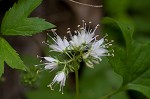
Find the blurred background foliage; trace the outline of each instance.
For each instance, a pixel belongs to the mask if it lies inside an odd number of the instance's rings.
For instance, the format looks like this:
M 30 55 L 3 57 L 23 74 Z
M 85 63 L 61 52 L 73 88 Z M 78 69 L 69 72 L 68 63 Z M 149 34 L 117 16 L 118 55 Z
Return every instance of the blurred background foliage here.
M 135 28 L 135 32 L 134 33 L 136 34 L 133 36 L 137 38 L 135 39 L 145 40 L 149 40 L 150 34 L 150 13 L 148 9 L 150 8 L 150 1 L 148 0 L 140 1 L 142 0 L 119 0 L 121 1 L 115 0 L 105 0 L 103 1 L 104 5 L 104 16 L 108 16 L 116 19 L 119 21 L 122 21 L 128 23 L 133 24 Z
M 4 99 L 61 99 L 71 99 L 75 98 L 75 89 L 74 74 L 69 75 L 68 79 L 67 77 L 66 87 L 64 87 L 64 93 L 66 93 L 62 95 L 58 90 L 59 85 L 55 87 L 55 91 L 51 91 L 48 87 L 46 87 L 52 80 L 55 75 L 55 72 L 43 71 L 39 72 L 39 71 L 41 67 L 36 68 L 34 65 L 39 64 L 40 60 L 36 58 L 36 55 L 29 54 L 28 55 L 27 52 L 23 53 L 21 57 L 25 64 L 29 67 L 30 71 L 29 73 L 23 72 L 21 72 L 21 81 L 20 81 L 23 86 L 22 90 L 25 95 L 21 96 L 13 96 L 13 98 L 1 98 Z M 103 7 L 104 8 L 100 8 L 99 12 L 102 16 L 103 17 L 111 17 L 119 21 L 120 21 L 132 24 L 134 26 L 135 30 L 134 34 L 134 38 L 141 42 L 149 41 L 150 39 L 150 13 L 148 9 L 150 9 L 150 0 L 146 0 L 142 1 L 143 0 L 101 0 L 100 2 L 102 3 Z M 94 69 L 90 69 L 86 67 L 83 67 L 80 71 L 80 91 L 81 99 L 101 99 L 100 97 L 107 95 L 107 94 L 116 89 L 120 87 L 122 82 L 122 78 L 117 74 L 115 73 L 108 62 L 107 58 L 104 58 L 102 62 L 100 64 L 96 65 Z M 107 33 L 109 34 L 108 39 L 114 39 L 115 43 L 119 45 L 124 47 L 125 43 L 122 35 L 120 30 L 115 26 L 101 23 L 101 18 L 99 17 L 97 18 L 100 20 L 93 23 L 99 23 L 103 26 L 101 26 L 101 31 L 100 35 L 103 36 Z M 67 12 L 75 9 L 70 9 L 69 4 L 62 2 L 66 0 L 58 0 L 56 1 L 61 1 L 58 6 L 60 7 L 58 9 L 62 8 L 62 5 L 66 6 L 65 10 L 66 10 L 65 14 L 61 21 L 52 20 L 53 18 L 48 19 L 48 17 L 44 17 L 49 21 L 55 23 L 58 28 L 64 24 L 65 24 L 64 20 L 67 18 L 71 20 L 75 17 L 79 15 L 75 15 L 74 17 L 70 18 L 72 16 L 77 13 L 72 14 L 72 12 Z M 119 93 L 110 98 L 111 99 L 147 99 L 145 96 L 140 93 L 135 91 L 130 90 L 128 91 Z M 40 54 L 41 56 L 45 56 L 54 54 L 49 52 L 49 48 L 45 45 L 43 45 L 39 42 L 41 42 L 46 39 L 40 39 L 37 43 L 36 39 L 32 38 L 37 44 L 39 44 L 39 47 L 35 47 L 40 49 L 41 53 Z M 52 11 L 48 13 L 54 13 L 55 18 L 53 19 L 57 19 L 58 16 L 64 14 L 56 14 Z M 38 15 L 38 11 L 34 11 L 32 15 Z M 68 23 L 63 31 L 65 33 L 65 29 L 70 25 Z M 2 78 L 0 83 L 4 83 L 5 80 Z M 87 21 L 91 21 L 95 19 L 89 20 L 91 18 L 86 18 Z M 76 22 L 72 21 L 75 23 L 72 27 L 77 26 Z M 60 10 L 55 9 L 55 12 L 58 12 Z M 94 0 L 99 3 L 100 5 L 99 0 Z M 40 11 L 40 14 L 43 18 L 43 13 L 42 15 Z M 30 48 L 33 50 L 37 51 L 36 49 Z M 4 89 L 0 89 L 0 91 L 4 91 Z M 82 14 L 83 13 L 87 13 L 83 10 Z M 91 10 L 90 14 L 94 13 Z M 80 20 L 81 18 L 74 18 Z M 4 0 L 0 1 L 0 2 L 4 2 Z M 97 6 L 97 3 L 93 3 L 91 4 L 96 4 Z M 11 4 L 8 4 L 9 8 Z M 51 1 L 52 3 L 52 0 L 48 0 Z M 3 6 L 0 7 L 4 7 L 4 4 Z M 52 10 L 54 9 L 49 9 Z M 95 10 L 94 8 L 93 11 Z

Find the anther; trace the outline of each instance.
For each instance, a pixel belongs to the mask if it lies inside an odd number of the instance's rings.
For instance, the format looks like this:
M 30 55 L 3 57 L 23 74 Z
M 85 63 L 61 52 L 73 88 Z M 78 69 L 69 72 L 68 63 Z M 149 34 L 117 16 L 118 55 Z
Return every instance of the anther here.
M 114 49 L 112 49 L 112 52 L 114 52 Z
M 77 34 L 77 31 L 74 31 L 75 34 Z
M 82 20 L 83 24 L 85 21 L 86 20 Z
M 111 42 L 114 42 L 114 40 L 111 40 Z
M 108 39 L 103 39 L 107 42 L 108 42 Z
M 67 30 L 70 30 L 70 28 L 67 28 Z
M 112 57 L 114 57 L 114 54 L 112 52 Z
M 51 29 L 52 32 L 56 32 L 56 29 Z

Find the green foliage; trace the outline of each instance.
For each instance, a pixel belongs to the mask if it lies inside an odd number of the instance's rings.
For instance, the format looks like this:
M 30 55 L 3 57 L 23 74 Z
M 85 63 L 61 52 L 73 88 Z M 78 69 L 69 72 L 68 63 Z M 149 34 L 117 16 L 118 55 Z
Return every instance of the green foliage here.
M 45 19 L 35 18 L 27 18 L 28 15 L 40 4 L 42 0 L 19 0 L 17 4 L 14 4 L 12 8 L 7 12 L 6 13 L 3 19 L 1 27 L 1 33 L 4 35 L 16 35 L 31 36 L 33 34 L 35 34 L 42 31 L 43 30 L 48 29 L 54 27 L 54 25 L 52 25 L 52 24 L 45 21 L 43 20 Z
M 1 70 L 0 69 L 0 74 L 3 74 L 4 70 L 3 64 L 4 66 L 4 61 L 12 68 L 18 69 L 25 70 L 25 66 L 16 52 L 8 43 L 6 40 L 0 37 L 0 60 L 1 58 L 0 62 L 0 66 Z
M 27 18 L 32 11 L 43 1 L 41 0 L 19 0 L 17 4 L 15 3 L 12 8 L 10 8 L 8 12 L 7 11 L 2 21 L 1 27 L 0 42 L 0 78 L 4 71 L 4 61 L 11 67 L 17 69 L 26 70 L 26 68 L 24 64 L 16 52 L 2 36 L 7 35 L 11 36 L 12 35 L 32 36 L 30 35 L 35 34 L 42 31 L 46 29 L 52 28 L 55 26 L 48 22 L 47 23 L 44 19 L 38 18 Z
M 123 48 L 116 46 L 114 46 L 115 53 L 115 57 L 111 57 L 109 58 L 109 62 L 110 62 L 115 72 L 122 76 L 123 78 L 123 83 L 118 92 L 123 91 L 121 90 L 132 89 L 141 92 L 149 98 L 150 98 L 150 78 L 149 80 L 150 74 L 150 65 L 149 67 L 150 61 L 149 62 L 150 58 L 150 42 L 147 42 L 141 43 L 137 41 L 132 39 L 133 29 L 128 25 L 124 25 L 124 24 L 113 19 L 108 18 L 103 20 L 104 23 L 107 24 L 117 24 L 118 26 L 121 30 L 125 40 L 126 44 L 126 46 L 124 50 Z

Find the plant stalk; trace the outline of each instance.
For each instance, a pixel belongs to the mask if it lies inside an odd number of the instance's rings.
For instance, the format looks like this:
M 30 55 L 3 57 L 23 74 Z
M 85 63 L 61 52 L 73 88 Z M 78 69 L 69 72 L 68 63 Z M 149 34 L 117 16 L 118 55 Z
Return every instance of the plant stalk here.
M 79 79 L 78 74 L 78 70 L 76 70 L 75 73 L 76 86 L 76 99 L 79 99 Z

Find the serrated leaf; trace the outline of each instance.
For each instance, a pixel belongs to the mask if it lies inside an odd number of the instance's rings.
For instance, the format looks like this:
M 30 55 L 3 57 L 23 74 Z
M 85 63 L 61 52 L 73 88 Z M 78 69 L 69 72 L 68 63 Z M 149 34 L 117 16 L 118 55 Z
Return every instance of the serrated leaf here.
M 8 12 L 7 11 L 2 21 L 1 29 L 1 33 L 4 35 L 24 35 L 29 36 L 36 33 L 40 32 L 46 29 L 48 29 L 54 27 L 54 25 L 51 25 L 53 24 L 47 22 L 42 19 L 36 18 L 27 18 L 28 15 L 43 1 L 41 0 L 19 0 L 17 4 L 14 4 L 12 8 L 10 8 Z
M 5 35 L 16 35 L 31 36 L 33 34 L 35 34 L 41 32 L 43 31 L 41 30 L 49 29 L 47 28 L 55 26 L 45 21 L 43 20 L 45 19 L 35 18 L 27 18 L 23 20 L 11 29 L 8 29 L 5 33 Z
M 1 61 L 0 62 L 0 66 L 2 70 L 1 69 L 0 74 L 4 72 L 3 71 L 4 61 L 12 68 L 24 70 L 26 70 L 25 66 L 20 58 L 16 52 L 9 44 L 6 40 L 0 37 L 0 46 L 1 44 L 0 49 L 0 53 L 1 57 L 0 55 Z

